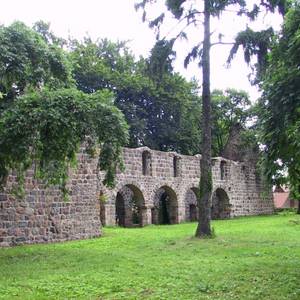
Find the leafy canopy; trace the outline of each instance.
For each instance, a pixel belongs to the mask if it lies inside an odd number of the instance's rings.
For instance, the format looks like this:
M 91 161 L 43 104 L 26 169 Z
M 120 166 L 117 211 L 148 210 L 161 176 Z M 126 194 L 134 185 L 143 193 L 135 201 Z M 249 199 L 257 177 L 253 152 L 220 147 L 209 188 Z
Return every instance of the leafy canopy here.
M 112 186 L 117 166 L 120 162 L 121 146 L 127 142 L 127 126 L 123 116 L 119 110 L 113 106 L 113 94 L 106 90 L 100 91 L 91 95 L 87 95 L 75 89 L 61 89 L 50 91 L 45 89 L 41 92 L 29 93 L 19 97 L 14 105 L 4 111 L 0 119 L 0 184 L 3 185 L 10 169 L 17 170 L 19 178 L 22 180 L 24 172 L 34 164 L 37 178 L 43 179 L 47 184 L 59 184 L 65 192 L 66 181 L 68 177 L 68 170 L 76 161 L 76 156 L 82 144 L 86 143 L 88 154 L 96 153 L 96 146 L 100 144 L 100 152 L 98 165 L 101 169 L 106 171 L 105 183 Z
M 2 100 L 0 106 L 0 110 L 3 105 L 7 105 L 18 96 L 33 88 L 41 88 L 45 86 L 52 88 L 66 87 L 70 85 L 71 79 L 70 67 L 65 53 L 57 44 L 48 44 L 40 34 L 20 22 L 16 22 L 7 27 L 0 25 L 0 91 L 2 95 Z
M 253 118 L 249 97 L 247 93 L 243 91 L 239 91 L 232 89 L 228 89 L 224 91 L 218 90 L 214 90 L 212 93 L 212 150 L 214 156 L 221 156 L 228 141 L 230 133 L 234 127 L 238 126 L 245 131 L 249 130 L 247 123 Z
M 70 54 L 73 66 L 73 74 L 77 88 L 88 93 L 92 93 L 103 88 L 107 88 L 115 93 L 115 105 L 123 112 L 130 127 L 129 131 L 130 137 L 128 146 L 136 147 L 145 145 L 153 149 L 166 151 L 171 150 L 186 154 L 198 154 L 200 141 L 199 106 L 200 99 L 197 95 L 197 85 L 193 82 L 188 82 L 181 76 L 173 71 L 171 62 L 167 61 L 164 65 L 160 65 L 159 60 L 155 59 L 160 56 L 161 47 L 157 47 L 152 51 L 156 52 L 148 59 L 141 58 L 136 60 L 124 43 L 113 43 L 106 40 L 93 41 L 87 39 L 82 43 L 73 40 L 72 50 Z
M 117 166 L 121 164 L 121 146 L 127 144 L 128 134 L 128 128 L 123 115 L 114 105 L 114 94 L 103 87 L 97 93 L 85 94 L 75 88 L 71 72 L 72 67 L 69 59 L 69 55 L 62 47 L 62 41 L 50 33 L 48 24 L 40 22 L 35 25 L 36 32 L 18 21 L 7 27 L 0 26 L 0 187 L 4 186 L 6 177 L 11 169 L 16 170 L 20 184 L 24 179 L 24 174 L 26 170 L 34 165 L 36 177 L 44 180 L 46 184 L 58 184 L 66 195 L 66 185 L 68 174 L 68 168 L 76 164 L 76 157 L 81 145 L 85 144 L 90 154 L 99 154 L 96 150 L 96 146 L 100 146 L 100 153 L 98 165 L 106 173 L 105 184 L 112 185 Z
M 262 143 L 266 146 L 265 151 L 267 168 L 267 174 L 274 183 L 282 182 L 285 178 L 285 171 L 288 171 L 288 179 L 295 197 L 300 197 L 300 96 L 300 72 L 299 68 L 300 58 L 299 52 L 300 44 L 300 6 L 296 4 L 288 12 L 285 17 L 284 24 L 277 43 L 273 47 L 268 59 L 268 67 L 262 83 L 263 93 L 261 101 L 261 123 L 263 130 Z

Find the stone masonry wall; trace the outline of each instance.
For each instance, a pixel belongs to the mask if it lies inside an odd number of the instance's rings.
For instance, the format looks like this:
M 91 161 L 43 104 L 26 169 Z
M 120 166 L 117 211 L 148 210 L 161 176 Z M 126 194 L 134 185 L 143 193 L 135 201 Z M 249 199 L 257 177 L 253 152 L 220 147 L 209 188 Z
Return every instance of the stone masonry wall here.
M 33 170 L 28 171 L 25 180 L 25 197 L 22 199 L 18 199 L 8 192 L 17 180 L 13 174 L 9 176 L 7 186 L 5 192 L 0 194 L 0 246 L 11 246 L 26 243 L 37 243 L 52 242 L 96 237 L 100 235 L 100 225 L 99 214 L 100 204 L 98 199 L 97 190 L 98 183 L 96 171 L 96 162 L 90 159 L 85 155 L 81 153 L 78 157 L 78 169 L 70 175 L 70 180 L 68 186 L 71 192 L 70 196 L 68 201 L 63 200 L 61 193 L 56 187 L 47 188 L 40 182 L 33 179 Z
M 180 155 L 174 152 L 164 152 L 151 150 L 146 147 L 134 149 L 124 148 L 125 173 L 117 173 L 117 184 L 115 189 L 109 190 L 102 186 L 100 188 L 103 193 L 107 195 L 107 200 L 103 208 L 105 217 L 103 221 L 106 225 L 114 225 L 116 217 L 115 214 L 115 200 L 118 192 L 125 186 L 133 190 L 136 198 L 142 198 L 138 200 L 144 204 L 140 206 L 141 211 L 141 225 L 153 224 L 153 209 L 155 208 L 157 200 L 162 193 L 162 189 L 170 196 L 171 200 L 177 211 L 177 219 L 175 223 L 189 220 L 189 205 L 194 204 L 198 190 L 200 175 L 200 155 L 192 156 Z M 230 209 L 230 217 L 250 215 L 267 214 L 273 213 L 274 209 L 271 192 L 263 183 L 253 167 L 244 163 L 236 162 L 225 159 L 221 157 L 213 158 L 212 164 L 213 180 L 213 191 L 220 189 L 226 193 L 229 199 Z M 148 151 L 151 155 L 151 169 L 148 175 L 143 175 L 143 152 Z M 179 161 L 178 176 L 174 177 L 174 157 L 177 157 Z M 222 164 L 223 172 L 221 172 L 221 165 Z
M 152 223 L 156 224 L 158 219 L 158 203 L 162 196 L 167 197 L 170 221 L 171 224 L 191 220 L 192 209 L 196 203 L 200 174 L 200 155 L 192 156 L 180 155 L 176 153 L 155 151 L 145 147 L 134 149 L 124 148 L 123 155 L 126 171 L 117 173 L 115 189 L 107 189 L 101 182 L 105 174 L 101 172 L 97 176 L 95 160 L 88 158 L 86 154 L 80 153 L 77 170 L 71 173 L 68 187 L 71 191 L 69 202 L 64 201 L 59 190 L 55 187 L 47 188 L 40 182 L 33 180 L 33 174 L 32 170 L 27 173 L 24 199 L 16 199 L 9 191 L 15 181 L 15 177 L 11 175 L 8 180 L 6 190 L 0 194 L 0 246 L 9 246 L 27 243 L 36 243 L 60 241 L 96 237 L 101 235 L 101 229 L 100 216 L 103 225 L 115 225 L 117 220 L 116 211 L 116 200 L 119 192 L 119 199 L 124 199 L 125 215 L 125 225 L 130 226 L 132 212 L 129 207 L 134 202 L 138 208 L 138 221 L 141 227 Z M 227 196 L 229 203 L 230 217 L 273 213 L 273 204 L 271 192 L 264 187 L 254 168 L 244 163 L 240 163 L 220 158 L 214 158 L 212 162 L 213 166 L 213 191 L 220 191 Z M 146 151 L 148 155 L 142 155 Z

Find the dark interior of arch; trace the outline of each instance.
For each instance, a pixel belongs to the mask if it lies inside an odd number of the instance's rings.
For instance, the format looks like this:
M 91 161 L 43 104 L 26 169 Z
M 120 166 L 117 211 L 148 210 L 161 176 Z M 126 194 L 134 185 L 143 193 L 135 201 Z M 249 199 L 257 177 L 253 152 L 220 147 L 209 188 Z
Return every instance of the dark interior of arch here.
M 155 224 L 177 224 L 178 222 L 178 214 L 177 199 L 176 195 L 174 191 L 168 187 L 163 187 L 163 193 L 160 194 L 158 201 L 155 206 L 152 210 L 152 223 Z
M 124 190 L 124 188 L 117 193 L 116 202 L 116 224 L 123 227 L 128 227 L 143 226 L 143 217 L 142 212 L 144 205 L 144 198 L 141 191 L 133 185 L 126 185 Z
M 230 207 L 229 198 L 227 194 L 223 189 L 219 188 L 213 193 L 212 198 L 211 217 L 213 219 L 225 219 L 230 218 L 230 214 L 231 210 Z
M 189 204 L 189 220 L 192 222 L 194 222 L 198 220 L 197 210 L 197 206 L 194 204 Z
M 118 192 L 117 194 L 116 201 L 116 225 L 124 227 L 125 225 L 125 202 L 123 197 L 121 193 Z
M 165 191 L 165 193 L 163 193 L 159 200 L 158 217 L 158 223 L 161 224 L 170 224 L 170 200 L 168 195 Z
M 198 220 L 198 213 L 199 213 L 198 209 L 199 189 L 200 188 L 192 187 L 194 188 L 190 188 L 186 193 L 185 200 L 185 213 L 186 217 L 185 220 L 189 222 L 194 222 Z

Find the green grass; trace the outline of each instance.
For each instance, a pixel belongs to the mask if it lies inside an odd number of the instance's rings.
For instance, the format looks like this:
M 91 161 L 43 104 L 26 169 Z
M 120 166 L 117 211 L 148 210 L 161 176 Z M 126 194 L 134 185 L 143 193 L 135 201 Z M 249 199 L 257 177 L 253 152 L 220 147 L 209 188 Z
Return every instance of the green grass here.
M 300 216 L 287 214 L 283 215 L 256 217 L 248 217 L 223 221 L 214 221 L 213 226 L 217 235 L 215 239 L 200 240 L 193 238 L 196 223 L 167 226 L 150 226 L 143 228 L 128 229 L 116 228 L 104 228 L 104 237 L 96 239 L 44 245 L 23 246 L 0 250 L 0 299 L 277 299 L 300 299 Z

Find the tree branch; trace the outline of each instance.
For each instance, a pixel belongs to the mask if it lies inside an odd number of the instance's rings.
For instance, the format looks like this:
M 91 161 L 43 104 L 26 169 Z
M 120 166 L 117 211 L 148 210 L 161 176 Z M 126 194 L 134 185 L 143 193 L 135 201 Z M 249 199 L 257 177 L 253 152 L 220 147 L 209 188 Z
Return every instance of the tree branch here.
M 224 42 L 218 41 L 220 42 L 211 43 L 210 47 L 211 45 L 211 47 L 217 45 L 233 45 L 236 43 L 232 42 Z
M 197 11 L 194 12 L 186 15 L 178 21 L 174 27 L 172 27 L 164 37 L 163 39 L 166 39 L 171 33 L 173 31 L 185 20 L 190 18 L 191 17 L 196 15 L 203 14 L 203 12 Z M 187 27 L 195 22 L 200 21 L 196 19 L 194 19 L 193 22 L 188 21 L 187 25 L 184 28 L 184 29 L 187 28 Z M 180 30 L 181 33 L 184 30 Z

